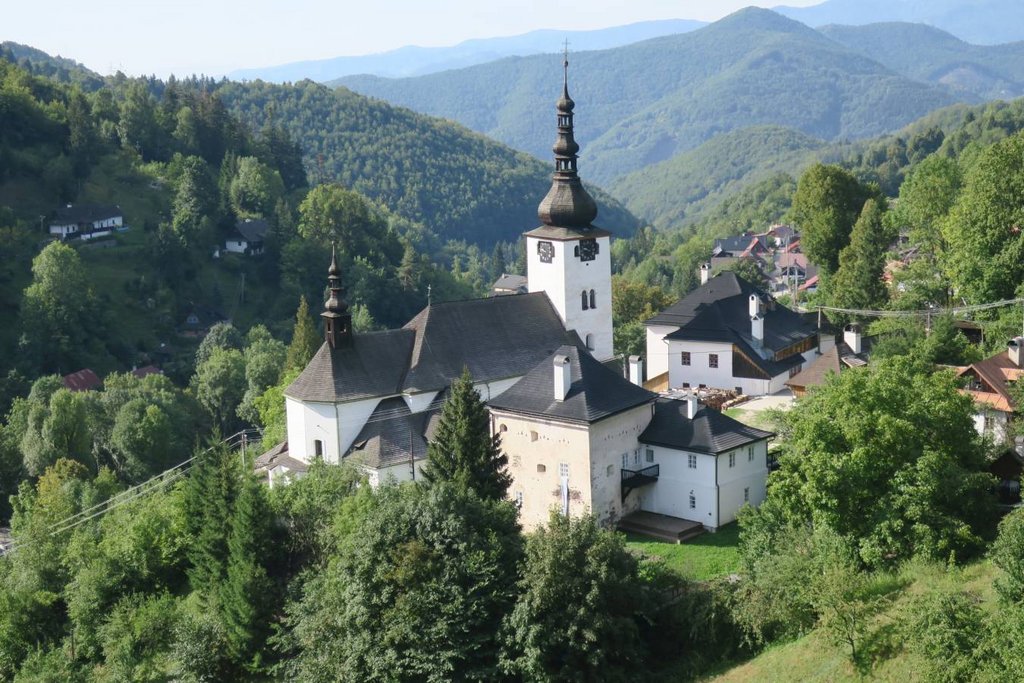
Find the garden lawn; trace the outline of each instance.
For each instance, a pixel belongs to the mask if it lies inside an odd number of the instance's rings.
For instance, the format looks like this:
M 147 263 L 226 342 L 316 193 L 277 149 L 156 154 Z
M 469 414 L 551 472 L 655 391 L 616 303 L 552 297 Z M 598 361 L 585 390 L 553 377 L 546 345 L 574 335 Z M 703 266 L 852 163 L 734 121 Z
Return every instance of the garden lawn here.
M 676 544 L 648 538 L 633 534 L 626 534 L 628 548 L 637 553 L 662 558 L 666 566 L 689 579 L 698 580 L 706 580 L 728 575 L 739 571 L 740 559 L 738 548 L 739 530 L 738 524 L 732 523 L 721 528 L 715 533 L 705 533 L 681 544 Z

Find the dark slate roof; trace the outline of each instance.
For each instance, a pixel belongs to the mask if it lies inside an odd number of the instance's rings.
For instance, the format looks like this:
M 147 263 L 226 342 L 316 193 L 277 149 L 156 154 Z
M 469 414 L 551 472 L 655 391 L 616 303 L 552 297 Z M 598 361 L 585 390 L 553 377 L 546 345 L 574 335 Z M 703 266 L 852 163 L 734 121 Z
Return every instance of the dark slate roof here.
M 751 427 L 708 407 L 701 407 L 692 420 L 686 417 L 686 401 L 667 398 L 657 400 L 653 419 L 638 439 L 642 443 L 675 449 L 715 455 L 773 436 L 773 433 Z
M 307 463 L 298 460 L 289 456 L 288 442 L 286 441 L 278 444 L 268 451 L 260 455 L 254 462 L 253 466 L 255 471 L 267 470 L 271 470 L 277 467 L 282 467 L 289 471 L 302 473 L 307 472 L 309 467 Z
M 415 334 L 409 369 L 402 387 L 405 391 L 416 392 L 446 388 L 467 366 L 475 382 L 491 381 L 524 375 L 561 345 L 580 343 L 576 332 L 567 332 L 545 293 L 539 292 L 523 295 L 486 298 L 428 305 L 402 329 Z
M 761 250 L 766 250 L 768 243 L 767 235 L 742 235 L 725 238 L 715 239 L 712 254 L 717 255 L 731 254 L 737 256 L 747 251 L 756 242 L 756 249 Z
M 429 432 L 433 432 L 440 409 L 412 414 L 405 401 L 400 396 L 381 401 L 360 432 L 344 457 L 357 456 L 362 464 L 378 469 L 410 461 L 410 446 L 415 460 L 425 459 Z
M 264 240 L 265 236 L 269 229 L 268 223 L 263 219 L 247 219 L 237 223 L 235 227 L 235 231 L 244 241 L 251 242 L 258 242 Z
M 561 347 L 547 357 L 510 388 L 488 403 L 493 408 L 522 414 L 578 423 L 592 423 L 623 411 L 649 402 L 656 398 L 655 394 L 631 383 L 622 376 L 595 359 L 589 352 L 575 345 Z M 569 357 L 572 384 L 564 401 L 555 401 L 553 359 L 557 354 Z
M 124 215 L 119 206 L 113 205 L 79 204 L 63 206 L 57 209 L 52 224 L 88 223 Z
M 402 330 L 352 334 L 352 345 L 334 349 L 325 342 L 303 371 L 285 391 L 286 396 L 301 400 L 319 402 L 342 402 L 401 393 L 402 379 L 409 362 L 415 336 L 413 330 Z
M 795 355 L 778 362 L 763 358 L 817 334 L 813 326 L 799 314 L 779 304 L 764 307 L 764 329 L 763 354 L 754 350 L 759 346 L 752 337 L 749 310 L 749 296 L 753 293 L 768 303 L 769 296 L 733 272 L 725 271 L 712 278 L 672 306 L 646 321 L 647 325 L 678 326 L 677 330 L 665 337 L 672 340 L 714 341 L 734 344 L 763 370 L 773 376 L 804 361 L 803 356 Z

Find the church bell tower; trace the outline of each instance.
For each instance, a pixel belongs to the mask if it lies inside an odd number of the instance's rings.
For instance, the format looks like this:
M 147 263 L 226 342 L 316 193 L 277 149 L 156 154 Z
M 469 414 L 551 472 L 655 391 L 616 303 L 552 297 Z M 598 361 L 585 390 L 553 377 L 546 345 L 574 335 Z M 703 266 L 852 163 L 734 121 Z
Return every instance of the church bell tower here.
M 567 80 L 568 62 L 567 53 L 563 62 L 564 75 L 563 92 L 556 104 L 557 118 L 557 138 L 554 145 L 555 167 L 551 187 L 537 209 L 542 226 L 526 233 L 528 287 L 530 292 L 546 292 L 567 329 L 575 330 L 594 356 L 600 360 L 611 358 L 613 353 L 610 250 L 610 232 L 593 225 L 598 212 L 596 203 L 583 186 L 577 169 L 579 145 L 574 141 L 573 122 L 575 103 L 569 96 Z
M 337 264 L 336 251 L 332 246 L 332 259 L 328 274 L 328 283 L 330 294 L 324 306 L 324 311 L 320 314 L 324 321 L 324 331 L 325 339 L 332 349 L 350 346 L 352 342 L 352 325 L 351 314 L 346 303 L 342 299 L 343 289 L 341 283 L 340 271 Z

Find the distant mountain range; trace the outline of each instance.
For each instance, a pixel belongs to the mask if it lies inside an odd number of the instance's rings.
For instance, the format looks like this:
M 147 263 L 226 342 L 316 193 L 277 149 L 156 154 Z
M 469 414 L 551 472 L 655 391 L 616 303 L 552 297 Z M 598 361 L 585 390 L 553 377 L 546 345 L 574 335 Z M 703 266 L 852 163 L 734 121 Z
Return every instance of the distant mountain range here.
M 307 79 L 323 82 L 350 75 L 367 74 L 385 77 L 410 77 L 471 66 L 510 56 L 523 56 L 557 52 L 565 39 L 572 51 L 607 49 L 665 35 L 685 33 L 704 26 L 706 22 L 677 19 L 642 22 L 604 29 L 584 31 L 538 30 L 515 36 L 468 40 L 452 47 L 429 47 L 408 46 L 377 54 L 297 62 L 283 65 L 236 70 L 227 75 L 232 80 L 262 80 L 277 83 Z
M 686 151 L 721 133 L 756 125 L 786 126 L 823 140 L 866 138 L 893 131 L 931 111 L 959 99 L 944 88 L 911 80 L 798 22 L 767 10 L 748 8 L 694 32 L 657 38 L 613 49 L 571 54 L 570 89 L 577 102 L 577 139 L 583 146 L 581 167 L 586 178 L 607 186 L 628 174 Z M 549 156 L 548 141 L 536 134 L 549 125 L 561 79 L 560 59 L 552 54 L 508 59 L 458 70 L 405 79 L 352 76 L 333 83 L 422 112 L 455 120 L 502 142 L 541 157 Z
M 1024 40 L 1024 3 L 1019 0 L 828 0 L 820 4 L 808 7 L 776 7 L 775 11 L 814 27 L 831 24 L 860 25 L 883 22 L 901 22 L 924 23 L 944 30 L 970 43 L 981 45 L 993 45 Z
M 903 75 L 918 81 L 933 83 L 948 89 L 954 95 L 968 99 L 1010 99 L 1024 94 L 1024 41 L 987 47 L 969 44 L 944 31 L 927 25 L 894 22 L 857 26 L 828 25 L 819 29 L 822 33 L 852 50 L 877 61 Z

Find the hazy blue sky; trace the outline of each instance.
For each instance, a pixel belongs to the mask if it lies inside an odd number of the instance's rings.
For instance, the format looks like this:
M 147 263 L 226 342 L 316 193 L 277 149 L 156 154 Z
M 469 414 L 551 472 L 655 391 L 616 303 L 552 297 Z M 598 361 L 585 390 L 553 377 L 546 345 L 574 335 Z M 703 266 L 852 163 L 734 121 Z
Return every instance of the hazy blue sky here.
M 236 68 L 279 64 L 294 61 L 379 52 L 406 45 L 445 46 L 471 38 L 513 35 L 541 28 L 564 29 L 600 28 L 647 20 L 673 18 L 715 20 L 745 6 L 814 5 L 822 0 L 776 0 L 770 3 L 745 0 L 427 0 L 125 0 L 4 0 L 0 16 L 0 40 L 11 40 L 74 59 L 103 74 L 119 69 L 129 74 L 221 74 Z

